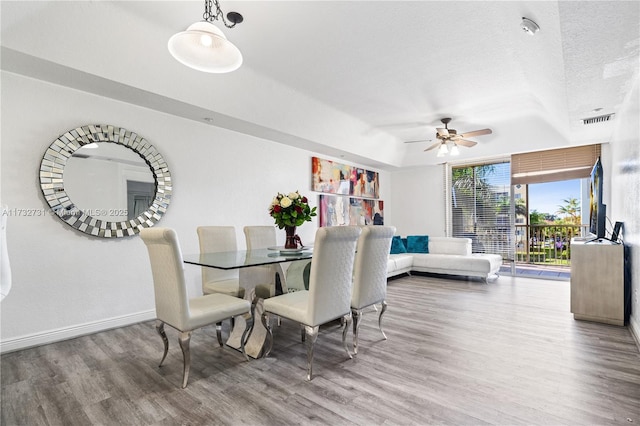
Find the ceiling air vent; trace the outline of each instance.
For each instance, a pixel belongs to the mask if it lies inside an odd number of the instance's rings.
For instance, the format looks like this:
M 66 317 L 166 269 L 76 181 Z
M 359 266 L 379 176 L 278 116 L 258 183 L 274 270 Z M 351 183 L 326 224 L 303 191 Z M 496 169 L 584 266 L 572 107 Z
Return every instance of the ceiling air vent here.
M 607 114 L 599 116 L 581 119 L 584 125 L 599 123 L 610 121 L 614 114 L 615 113 L 610 113 L 612 114 Z

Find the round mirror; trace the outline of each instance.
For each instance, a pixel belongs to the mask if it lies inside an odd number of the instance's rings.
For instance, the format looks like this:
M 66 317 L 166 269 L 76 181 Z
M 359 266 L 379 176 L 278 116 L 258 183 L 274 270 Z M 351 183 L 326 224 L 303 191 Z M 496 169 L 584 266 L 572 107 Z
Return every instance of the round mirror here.
M 155 148 L 140 136 L 125 129 L 107 125 L 88 125 L 71 130 L 54 141 L 47 150 L 41 163 L 40 172 L 41 189 L 52 211 L 67 224 L 87 234 L 109 238 L 134 235 L 144 228 L 153 226 L 165 212 L 171 197 L 171 178 L 165 161 Z

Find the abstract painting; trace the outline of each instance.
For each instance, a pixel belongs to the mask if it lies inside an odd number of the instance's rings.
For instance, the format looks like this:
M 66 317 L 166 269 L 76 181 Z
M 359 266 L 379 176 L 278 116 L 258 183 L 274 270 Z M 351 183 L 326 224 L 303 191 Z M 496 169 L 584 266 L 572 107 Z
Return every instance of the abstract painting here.
M 323 159 L 316 157 L 312 157 L 312 191 L 328 193 L 349 195 L 350 191 L 350 182 L 352 171 L 350 166 Z
M 312 190 L 325 193 L 349 195 L 358 197 L 379 199 L 379 173 L 334 162 L 329 160 L 312 157 Z
M 319 207 L 320 213 L 319 222 L 319 226 L 373 225 L 384 225 L 384 202 L 381 200 L 369 200 L 344 196 L 330 195 L 319 195 Z
M 349 195 L 360 197 L 373 198 L 377 199 L 379 196 L 378 173 L 359 168 L 352 168 L 350 183 L 350 190 Z

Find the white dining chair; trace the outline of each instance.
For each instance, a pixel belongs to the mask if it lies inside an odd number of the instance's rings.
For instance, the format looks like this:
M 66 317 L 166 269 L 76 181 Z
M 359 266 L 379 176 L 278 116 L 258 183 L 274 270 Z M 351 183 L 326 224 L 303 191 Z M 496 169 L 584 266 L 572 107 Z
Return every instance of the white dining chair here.
M 351 298 L 351 308 L 353 319 L 353 344 L 354 354 L 358 353 L 358 335 L 362 317 L 363 309 L 379 303 L 382 305 L 378 318 L 378 325 L 384 339 L 388 339 L 382 328 L 382 318 L 387 308 L 386 296 L 387 290 L 387 270 L 388 260 L 392 239 L 395 232 L 395 227 L 389 226 L 364 226 L 358 240 L 356 256 L 354 262 L 353 287 Z
M 178 341 L 183 354 L 183 374 L 182 389 L 187 386 L 190 368 L 190 340 L 192 332 L 197 329 L 212 324 L 216 324 L 216 333 L 219 345 L 223 347 L 222 334 L 222 321 L 237 316 L 242 316 L 246 323 L 242 341 L 241 350 L 246 359 L 249 359 L 245 351 L 244 342 L 253 322 L 250 312 L 250 305 L 249 301 L 218 293 L 188 299 L 183 270 L 183 260 L 176 232 L 171 228 L 142 228 L 140 235 L 147 248 L 151 265 L 154 287 L 156 314 L 156 329 L 164 344 L 164 352 L 159 367 L 164 361 L 168 352 L 169 344 L 164 328 L 165 324 L 181 332 Z
M 243 229 L 246 239 L 247 250 L 262 249 L 268 248 L 272 246 L 276 246 L 277 242 L 275 228 L 274 226 L 245 226 Z
M 273 348 L 273 335 L 268 315 L 273 314 L 300 323 L 305 329 L 307 349 L 307 380 L 311 380 L 314 349 L 320 325 L 338 319 L 344 319 L 344 327 L 342 337 L 343 345 L 348 357 L 352 358 L 346 343 L 346 334 L 351 321 L 350 303 L 351 299 L 353 266 L 357 240 L 361 230 L 357 227 L 347 226 L 343 227 L 322 227 L 316 233 L 313 257 L 310 273 L 308 290 L 301 290 L 272 297 L 264 300 L 262 322 L 268 331 L 268 343 L 264 353 L 266 357 Z
M 235 297 L 244 298 L 245 292 L 245 288 L 240 285 L 238 270 L 224 270 L 208 267 L 202 267 L 202 286 L 203 294 L 221 293 L 230 295 Z M 199 226 L 197 230 L 199 241 L 200 253 L 211 253 L 237 251 L 236 232 L 234 226 Z

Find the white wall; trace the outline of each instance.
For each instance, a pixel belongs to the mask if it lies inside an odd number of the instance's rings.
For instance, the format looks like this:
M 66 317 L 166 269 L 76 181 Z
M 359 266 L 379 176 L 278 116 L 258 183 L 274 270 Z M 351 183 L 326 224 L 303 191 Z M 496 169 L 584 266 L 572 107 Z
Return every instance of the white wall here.
M 273 225 L 266 210 L 275 193 L 299 190 L 309 197 L 312 205 L 317 205 L 319 194 L 311 192 L 311 158 L 315 153 L 221 129 L 101 97 L 9 73 L 1 72 L 2 125 L 1 134 L 2 202 L 12 208 L 30 210 L 35 216 L 8 216 L 7 239 L 13 277 L 13 288 L 1 305 L 1 326 L 2 352 L 153 318 L 154 314 L 153 288 L 146 248 L 138 237 L 114 240 L 94 238 L 80 233 L 48 213 L 39 187 L 38 172 L 42 155 L 51 142 L 65 131 L 87 124 L 113 124 L 139 133 L 159 150 L 169 165 L 174 184 L 173 198 L 166 215 L 157 225 L 176 228 L 184 253 L 198 253 L 196 227 L 200 225 L 235 225 L 239 247 L 244 248 L 243 225 Z M 187 265 L 185 269 L 190 295 L 200 294 L 200 269 Z M 298 231 L 303 241 L 313 241 L 317 221 L 300 226 Z M 388 172 L 380 172 L 381 196 L 384 201 L 390 189 Z M 278 231 L 278 236 L 283 243 L 284 233 Z
M 429 166 L 392 172 L 391 184 L 389 201 L 385 205 L 385 224 L 396 225 L 396 234 L 404 236 L 411 234 L 425 234 L 433 236 L 445 236 L 446 231 L 443 164 L 436 166 Z
M 630 325 L 640 346 L 640 209 L 640 96 L 637 78 L 634 87 L 628 95 L 625 103 L 615 118 L 617 124 L 610 146 L 612 162 L 609 169 L 610 183 L 610 201 L 607 207 L 607 216 L 612 222 L 619 221 L 624 222 L 624 241 L 630 254 L 628 267 L 630 272 L 631 284 L 631 305 L 632 313 Z

